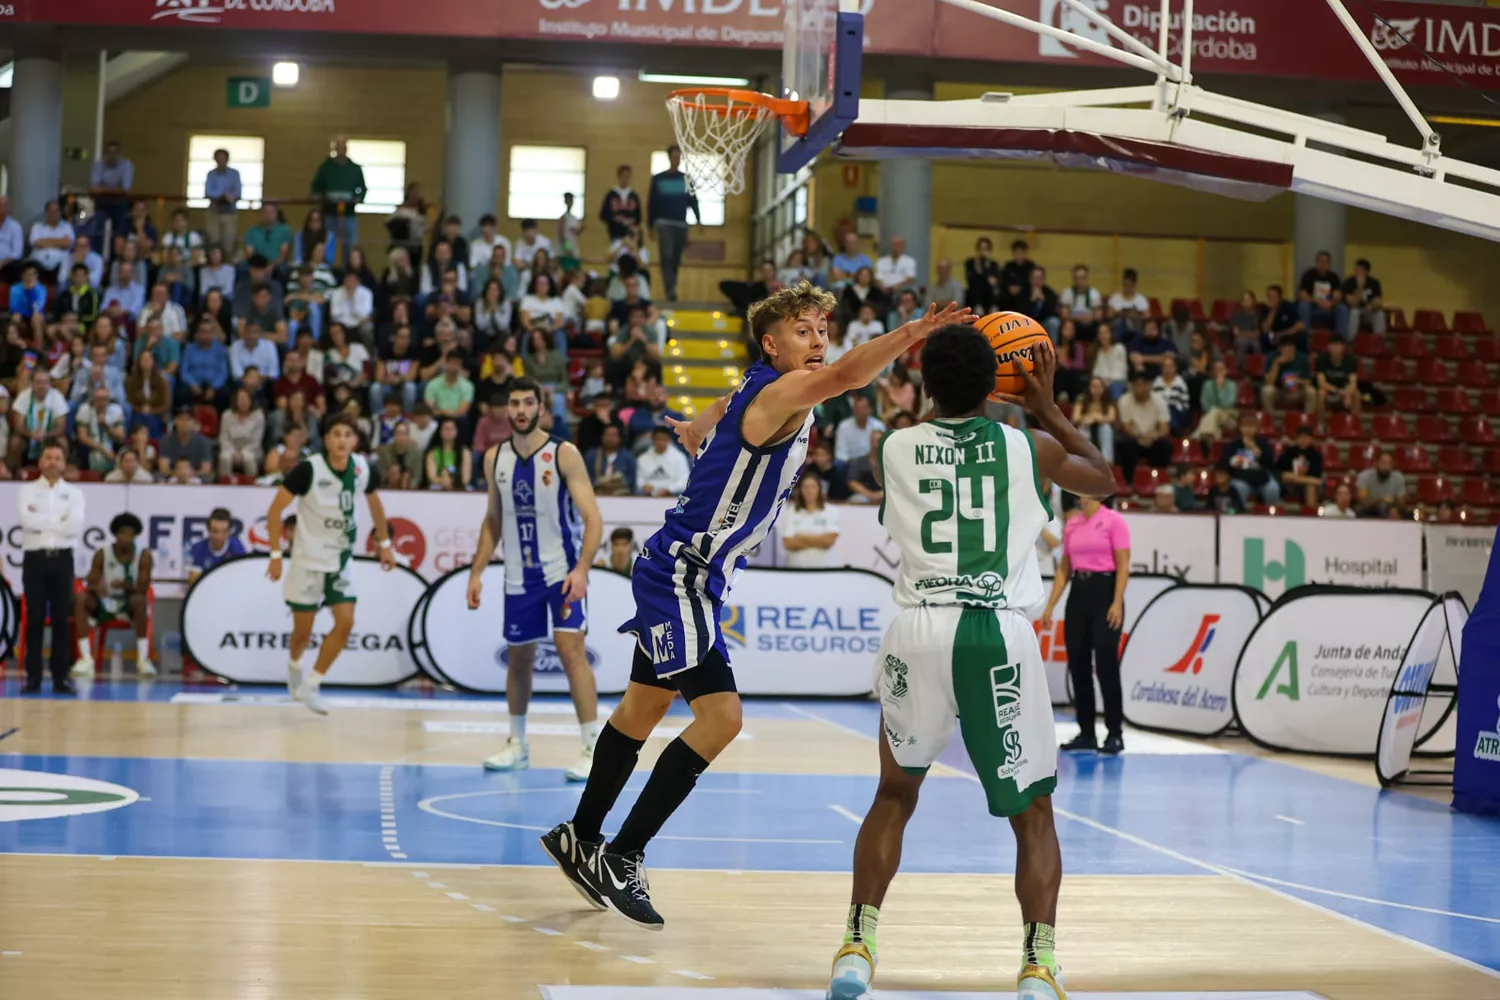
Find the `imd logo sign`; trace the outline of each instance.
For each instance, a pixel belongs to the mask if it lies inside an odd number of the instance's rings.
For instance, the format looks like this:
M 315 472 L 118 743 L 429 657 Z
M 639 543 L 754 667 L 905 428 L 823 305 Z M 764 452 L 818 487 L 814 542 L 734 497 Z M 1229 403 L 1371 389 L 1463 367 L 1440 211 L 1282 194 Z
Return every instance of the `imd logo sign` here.
M 58 818 L 107 811 L 131 805 L 139 799 L 138 793 L 131 789 L 99 780 L 55 773 L 0 768 L 0 822 Z

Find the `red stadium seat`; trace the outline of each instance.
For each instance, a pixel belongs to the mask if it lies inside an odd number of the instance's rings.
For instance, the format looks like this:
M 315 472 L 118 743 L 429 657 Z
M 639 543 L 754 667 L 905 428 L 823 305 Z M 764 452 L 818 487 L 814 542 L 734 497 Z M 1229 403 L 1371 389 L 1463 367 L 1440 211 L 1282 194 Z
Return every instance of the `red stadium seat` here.
M 1235 302 L 1225 299 L 1215 299 L 1212 304 L 1210 316 L 1214 323 L 1227 326 L 1233 313 L 1237 306 Z
M 1269 411 L 1256 411 L 1252 414 L 1257 420 L 1257 433 L 1264 436 L 1271 436 L 1276 433 L 1276 429 L 1274 419 L 1272 415 Z M 1242 411 L 1241 416 L 1242 420 L 1245 415 Z
M 1336 443 L 1328 442 L 1318 446 L 1322 455 L 1325 470 L 1333 471 L 1345 468 L 1343 449 Z
M 1364 439 L 1366 435 L 1361 419 L 1357 416 L 1344 412 L 1336 412 L 1329 415 L 1328 420 L 1328 436 L 1336 440 L 1347 441 L 1356 441 Z
M 1411 440 L 1413 435 L 1411 430 L 1402 416 L 1398 414 L 1388 413 L 1375 415 L 1372 421 L 1372 436 L 1383 442 L 1402 442 Z
M 1454 335 L 1439 335 L 1432 339 L 1430 345 L 1433 356 L 1450 361 L 1463 361 L 1468 359 L 1470 354 L 1467 343 L 1463 337 Z
M 1174 443 L 1174 449 L 1172 463 L 1180 465 L 1194 465 L 1203 461 L 1203 453 L 1196 440 L 1190 437 L 1177 439 Z
M 1500 340 L 1493 337 L 1475 338 L 1469 345 L 1474 359 L 1478 361 L 1492 364 L 1500 362 Z
M 1349 464 L 1350 468 L 1358 471 L 1375 465 L 1378 458 L 1384 449 L 1377 443 L 1370 442 L 1352 445 L 1349 450 Z
M 90 469 L 85 469 L 79 471 L 79 481 L 82 482 L 96 483 L 103 482 L 104 474 L 98 471 Z
M 1455 380 L 1453 370 L 1444 362 L 1438 359 L 1429 357 L 1418 360 L 1416 368 L 1416 380 L 1422 384 L 1435 387 L 1452 384 Z
M 1415 312 L 1413 327 L 1418 333 L 1447 333 L 1449 329 L 1442 312 L 1438 310 L 1419 309 Z
M 1481 463 L 1485 472 L 1493 476 L 1500 477 L 1500 449 L 1490 448 L 1481 452 L 1482 458 Z
M 1153 496 L 1157 487 L 1162 484 L 1170 482 L 1166 474 L 1165 470 L 1147 467 L 1143 465 L 1136 467 L 1132 491 L 1135 495 L 1146 497 Z
M 1122 469 L 1117 465 L 1113 467 L 1113 471 L 1116 483 L 1117 492 L 1124 493 L 1130 485 L 1126 483 Z
M 1282 414 L 1281 429 L 1282 436 L 1289 438 L 1295 437 L 1299 428 L 1305 423 L 1313 426 L 1315 436 L 1317 432 L 1317 420 L 1306 413 L 1291 411 Z
M 1385 311 L 1387 318 L 1387 329 L 1393 333 L 1407 332 L 1411 329 L 1403 309 L 1388 307 Z
M 1496 443 L 1494 431 L 1490 418 L 1486 416 L 1466 417 L 1459 424 L 1459 436 L 1462 441 L 1471 445 L 1489 447 Z
M 1477 311 L 1459 311 L 1455 313 L 1453 328 L 1456 332 L 1471 334 L 1488 334 L 1490 331 L 1486 324 L 1483 316 Z
M 1206 323 L 1208 319 L 1200 299 L 1192 299 L 1174 298 L 1171 303 L 1171 311 L 1175 313 L 1180 306 L 1186 306 L 1189 311 L 1190 318 L 1199 323 Z
M 1223 438 L 1211 440 L 1209 444 L 1209 463 L 1216 465 L 1220 462 L 1227 448 L 1228 442 Z
M 1492 480 L 1486 477 L 1470 476 L 1463 483 L 1460 493 L 1460 497 L 1463 502 L 1470 505 L 1480 507 L 1491 507 L 1500 506 L 1500 492 L 1496 488 Z
M 1325 352 L 1329 341 L 1332 335 L 1330 331 L 1322 330 L 1311 332 L 1310 339 L 1310 349 L 1315 354 Z
M 1369 332 L 1361 331 L 1356 334 L 1352 344 L 1355 355 L 1360 358 L 1380 358 L 1390 354 L 1390 344 L 1384 336 Z
M 1428 347 L 1426 341 L 1419 333 L 1403 333 L 1393 336 L 1393 353 L 1399 357 L 1418 359 L 1426 357 L 1428 353 Z
M 1237 392 L 1237 404 L 1240 409 L 1253 409 L 1259 405 L 1258 384 L 1247 379 L 1239 381 Z
M 1447 475 L 1468 475 L 1478 471 L 1471 450 L 1462 446 L 1447 445 L 1439 449 L 1436 466 L 1439 471 Z
M 1266 367 L 1266 360 L 1263 354 L 1251 354 L 1246 356 L 1243 368 L 1244 376 L 1260 379 L 1264 378 Z
M 1207 469 L 1201 469 L 1194 475 L 1193 484 L 1193 492 L 1196 497 L 1206 497 L 1211 487 L 1212 473 Z
M 1481 391 L 1478 395 L 1477 411 L 1493 416 L 1500 416 L 1500 391 Z
M 1395 466 L 1404 473 L 1415 473 L 1432 471 L 1432 466 L 1428 451 L 1423 445 L 1412 445 L 1399 448 L 1395 453 Z
M 199 405 L 194 407 L 193 414 L 199 425 L 200 432 L 205 436 L 211 439 L 218 437 L 219 415 L 214 406 L 206 405 Z
M 1452 481 L 1443 476 L 1425 476 L 1419 479 L 1417 485 L 1417 498 L 1422 504 L 1435 505 L 1445 500 L 1451 501 L 1454 497 L 1454 491 Z
M 1159 299 L 1155 297 L 1148 298 L 1148 312 L 1150 317 L 1160 321 L 1167 318 L 1163 310 Z
M 1438 413 L 1457 416 L 1468 413 L 1471 409 L 1468 392 L 1462 388 L 1446 387 L 1437 389 L 1436 396 L 1436 409 Z
M 1419 380 L 1413 366 L 1408 360 L 1392 358 L 1377 361 L 1377 366 L 1385 364 L 1387 380 L 1393 384 L 1416 384 Z
M 1394 388 L 1392 395 L 1392 402 L 1396 411 L 1411 413 L 1425 412 L 1431 410 L 1430 395 L 1426 389 L 1419 386 L 1399 386 Z
M 1461 386 L 1472 389 L 1487 389 L 1496 386 L 1496 379 L 1486 364 L 1478 362 L 1463 362 L 1458 367 L 1457 383 Z
M 1416 424 L 1416 438 L 1423 443 L 1438 444 L 1455 440 L 1455 432 L 1447 417 L 1442 414 L 1425 414 L 1417 417 Z

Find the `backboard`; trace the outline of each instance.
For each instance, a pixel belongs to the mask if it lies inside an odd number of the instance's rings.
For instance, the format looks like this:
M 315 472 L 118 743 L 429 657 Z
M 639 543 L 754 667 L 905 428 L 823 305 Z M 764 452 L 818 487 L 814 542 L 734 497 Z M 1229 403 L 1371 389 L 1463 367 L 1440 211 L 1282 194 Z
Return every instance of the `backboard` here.
M 782 98 L 807 101 L 809 105 L 809 127 L 805 136 L 798 137 L 781 130 L 778 171 L 791 174 L 808 163 L 858 117 L 859 107 L 864 23 L 860 0 L 786 0 L 782 84 Z

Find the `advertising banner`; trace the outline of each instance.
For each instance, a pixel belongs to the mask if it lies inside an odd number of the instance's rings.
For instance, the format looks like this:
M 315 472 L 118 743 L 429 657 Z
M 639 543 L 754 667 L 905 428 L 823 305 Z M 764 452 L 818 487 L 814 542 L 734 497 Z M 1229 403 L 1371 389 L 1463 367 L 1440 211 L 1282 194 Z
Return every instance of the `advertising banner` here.
M 1428 742 L 1448 720 L 1455 705 L 1457 674 L 1457 661 L 1451 637 L 1455 629 L 1460 631 L 1467 620 L 1467 610 L 1456 596 L 1446 596 L 1433 602 L 1413 637 L 1389 696 L 1381 723 L 1376 756 L 1376 773 L 1383 786 L 1389 786 L 1409 773 L 1414 751 Z M 1442 753 L 1443 747 L 1429 746 L 1429 753 Z
M 1071 588 L 1071 584 L 1065 587 L 1058 604 L 1056 614 L 1050 626 L 1044 628 L 1039 620 L 1035 622 L 1051 700 L 1054 705 L 1071 705 L 1073 700 L 1070 678 L 1067 671 L 1066 624 L 1066 610 Z M 1126 585 L 1122 646 L 1127 642 L 1142 611 L 1160 594 L 1178 583 L 1174 577 L 1158 575 L 1132 575 Z M 1053 577 L 1044 577 L 1044 583 L 1049 594 L 1053 583 Z M 1102 696 L 1098 694 L 1096 681 L 1096 705 L 1102 705 Z
M 1258 743 L 1276 749 L 1366 757 L 1374 756 L 1387 700 L 1405 658 L 1408 645 L 1435 598 L 1421 591 L 1360 592 L 1350 589 L 1310 588 L 1289 596 L 1273 607 L 1249 638 L 1237 664 L 1233 688 L 1234 712 L 1246 734 Z
M 1500 555 L 1492 549 L 1486 583 L 1463 631 L 1461 648 L 1456 651 L 1460 658 L 1459 700 L 1454 779 L 1454 808 L 1466 812 L 1500 815 Z
M 861 695 L 871 691 L 876 656 L 886 628 L 896 613 L 889 582 L 874 573 L 851 570 L 776 570 L 750 567 L 740 574 L 727 596 L 720 619 L 738 688 L 742 694 L 799 695 Z M 479 612 L 469 612 L 466 603 L 467 573 L 454 573 L 436 582 L 413 617 L 410 632 L 418 663 L 441 680 L 475 692 L 503 693 L 506 680 L 506 647 L 503 640 L 503 571 L 497 563 L 485 569 L 484 604 Z M 635 650 L 635 637 L 618 633 L 617 627 L 635 614 L 628 578 L 597 567 L 590 575 L 587 648 L 601 693 L 618 693 L 626 687 Z M 550 643 L 540 643 L 534 683 L 537 691 L 567 691 L 567 681 Z
M 1148 604 L 1137 619 L 1120 663 L 1125 717 L 1132 725 L 1195 736 L 1213 736 L 1227 729 L 1233 721 L 1232 692 L 1235 669 L 1241 650 L 1261 619 L 1261 606 L 1254 591 L 1230 585 L 1179 585 L 1164 591 Z
M 1493 527 L 1484 526 L 1428 523 L 1423 526 L 1427 561 L 1427 589 L 1437 593 L 1455 591 L 1462 596 L 1469 608 L 1477 603 L 1494 545 L 1495 531 Z
M 1274 598 L 1289 590 L 1312 583 L 1375 588 L 1420 588 L 1422 584 L 1422 526 L 1416 523 L 1375 520 L 1333 520 L 1309 518 L 1232 516 L 1219 518 L 1219 582 L 1244 585 Z
M 401 0 L 16 0 L 0 5 L 0 25 L 17 22 L 174 27 L 202 30 L 321 31 L 368 34 L 527 39 L 695 47 L 782 48 L 786 13 L 783 0 L 428 0 L 420 5 Z M 1230 74 L 1376 82 L 1374 72 L 1327 5 L 1312 0 L 1196 0 L 1193 22 L 1193 69 L 1200 74 Z M 1500 87 L 1500 11 L 1393 0 L 1371 0 L 1346 7 L 1394 74 L 1407 85 Z M 1006 63 L 1048 63 L 1066 66 L 1114 66 L 1110 60 L 934 0 L 863 0 L 867 52 L 885 55 L 912 55 Z M 1003 0 L 1006 9 L 1117 48 L 1122 47 L 1063 0 Z M 1154 0 L 1083 0 L 1151 48 L 1157 49 L 1161 5 Z M 1184 35 L 1180 7 L 1168 23 L 1172 59 L 1180 59 Z M 1424 57 L 1424 50 L 1444 65 L 1440 70 Z
M 282 584 L 265 578 L 269 560 L 260 555 L 226 561 L 203 575 L 189 590 L 182 610 L 183 651 L 205 670 L 238 684 L 285 684 L 293 614 L 284 602 Z M 354 630 L 327 678 L 329 685 L 380 686 L 397 684 L 414 676 L 418 670 L 408 647 L 405 624 L 427 587 L 417 574 L 400 566 L 389 572 L 382 571 L 377 560 L 360 557 L 351 562 L 353 583 L 358 598 Z M 321 642 L 332 625 L 332 613 L 325 609 L 316 614 L 311 648 L 302 663 L 309 670 Z

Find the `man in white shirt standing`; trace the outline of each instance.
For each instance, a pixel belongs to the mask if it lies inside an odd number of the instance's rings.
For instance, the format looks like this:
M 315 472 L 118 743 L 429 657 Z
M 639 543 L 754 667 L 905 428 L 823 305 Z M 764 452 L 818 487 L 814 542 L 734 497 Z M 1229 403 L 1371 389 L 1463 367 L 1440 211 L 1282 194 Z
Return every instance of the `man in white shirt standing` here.
M 641 495 L 653 497 L 677 497 L 686 487 L 690 472 L 690 467 L 685 453 L 672 445 L 673 432 L 666 425 L 656 425 L 652 430 L 652 443 L 650 448 L 637 459 L 637 489 Z
M 892 236 L 889 243 L 889 252 L 875 262 L 875 281 L 886 293 L 888 298 L 894 302 L 902 290 L 908 288 L 917 289 L 917 265 L 915 259 L 905 252 L 906 246 L 904 238 L 900 236 Z
M 73 649 L 71 630 L 73 605 L 74 547 L 83 533 L 85 513 L 83 491 L 61 479 L 66 463 L 66 446 L 55 438 L 44 445 L 39 460 L 39 478 L 21 485 L 18 495 L 18 513 L 23 532 L 23 589 L 26 605 L 26 681 L 21 694 L 36 694 L 41 692 L 43 634 L 50 609 L 52 628 L 50 663 L 54 695 L 77 695 L 69 676 Z
M 33 224 L 30 234 L 31 258 L 41 269 L 44 283 L 55 284 L 68 262 L 75 239 L 73 227 L 63 219 L 58 201 L 54 200 L 47 202 L 44 219 Z

